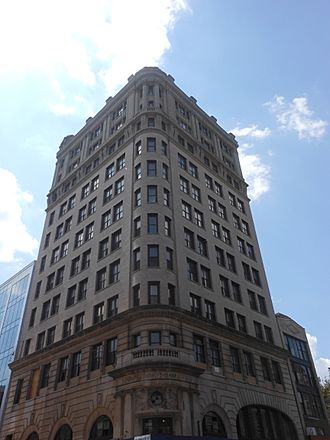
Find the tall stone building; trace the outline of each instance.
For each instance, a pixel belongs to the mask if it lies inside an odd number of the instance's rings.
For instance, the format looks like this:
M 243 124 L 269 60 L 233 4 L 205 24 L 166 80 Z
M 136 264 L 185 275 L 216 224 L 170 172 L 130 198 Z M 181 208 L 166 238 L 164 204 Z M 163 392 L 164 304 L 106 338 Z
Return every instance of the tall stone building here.
M 13 376 L 4 423 L 3 436 L 6 440 L 90 440 L 132 437 L 140 434 L 209 435 L 235 439 L 303 439 L 304 435 L 289 374 L 289 353 L 283 348 L 271 300 L 251 214 L 246 184 L 241 173 L 235 137 L 224 130 L 197 105 L 196 99 L 187 96 L 174 84 L 174 79 L 157 68 L 145 68 L 129 78 L 127 85 L 100 110 L 77 134 L 65 137 L 59 148 L 53 182 L 48 197 L 47 214 L 37 264 L 28 301 L 19 350 L 12 366 Z

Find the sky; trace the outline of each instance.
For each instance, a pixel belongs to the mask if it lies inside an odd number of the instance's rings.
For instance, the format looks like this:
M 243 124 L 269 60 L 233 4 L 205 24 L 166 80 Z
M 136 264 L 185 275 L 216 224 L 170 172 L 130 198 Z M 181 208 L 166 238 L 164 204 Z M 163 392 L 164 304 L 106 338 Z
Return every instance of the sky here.
M 145 66 L 157 66 L 173 76 L 178 86 L 197 99 L 198 103 L 207 113 L 216 117 L 223 128 L 234 133 L 240 145 L 239 152 L 244 175 L 249 185 L 249 194 L 260 246 L 275 310 L 290 316 L 306 329 L 319 377 L 327 376 L 330 365 L 329 311 L 330 307 L 329 234 L 330 216 L 328 167 L 330 163 L 330 56 L 330 2 L 325 0 L 161 0 L 13 0 L 1 3 L 0 19 L 0 284 L 36 257 L 44 220 L 47 193 L 51 184 L 57 150 L 64 136 L 76 133 L 88 117 L 93 115 L 126 83 L 129 76 Z

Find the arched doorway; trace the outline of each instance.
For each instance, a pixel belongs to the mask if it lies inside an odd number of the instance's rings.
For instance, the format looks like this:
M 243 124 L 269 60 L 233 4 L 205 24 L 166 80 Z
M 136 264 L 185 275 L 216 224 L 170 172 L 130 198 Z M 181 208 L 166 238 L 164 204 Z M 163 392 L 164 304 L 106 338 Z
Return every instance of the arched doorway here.
M 109 440 L 113 438 L 113 426 L 111 421 L 109 417 L 103 415 L 98 418 L 93 425 L 90 432 L 89 439 L 90 440 Z
M 72 431 L 71 427 L 67 424 L 65 424 L 61 426 L 61 427 L 57 432 L 55 437 L 54 440 L 72 440 Z
M 237 417 L 237 428 L 239 440 L 248 440 L 252 438 L 255 440 L 274 440 L 283 439 L 298 440 L 297 434 L 293 423 L 287 415 L 276 409 L 260 405 L 249 405 L 240 410 Z
M 31 433 L 27 438 L 27 440 L 39 440 L 39 435 L 35 432 Z
M 211 411 L 207 413 L 206 413 L 204 417 L 203 416 L 202 427 L 203 435 L 217 436 L 222 437 L 227 437 L 227 434 L 223 423 L 221 419 L 215 412 Z

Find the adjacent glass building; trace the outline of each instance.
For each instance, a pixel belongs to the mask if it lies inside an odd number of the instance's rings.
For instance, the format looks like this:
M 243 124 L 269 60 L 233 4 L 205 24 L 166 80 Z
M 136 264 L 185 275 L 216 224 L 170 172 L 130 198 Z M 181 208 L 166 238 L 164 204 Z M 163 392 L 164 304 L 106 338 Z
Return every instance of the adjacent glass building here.
M 32 262 L 24 268 L 0 286 L 0 416 L 2 416 L 3 408 L 6 396 L 7 387 L 10 377 L 10 371 L 8 364 L 13 361 L 24 311 L 27 295 L 34 266 L 34 262 Z

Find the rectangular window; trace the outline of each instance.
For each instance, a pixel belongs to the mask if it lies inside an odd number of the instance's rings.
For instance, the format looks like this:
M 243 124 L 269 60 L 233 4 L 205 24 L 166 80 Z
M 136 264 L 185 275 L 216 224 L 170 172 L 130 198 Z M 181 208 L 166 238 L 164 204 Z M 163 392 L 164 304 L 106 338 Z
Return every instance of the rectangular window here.
M 68 307 L 74 304 L 75 302 L 76 289 L 76 285 L 72 286 L 68 289 L 66 301 L 66 307 Z
M 44 301 L 42 308 L 41 316 L 40 321 L 47 319 L 49 317 L 50 307 L 50 300 L 49 300 L 45 302 Z
M 203 213 L 196 209 L 194 209 L 194 220 L 196 225 L 201 228 L 204 228 L 204 220 Z
M 259 271 L 253 268 L 251 268 L 252 278 L 252 282 L 258 286 L 262 287 L 261 286 L 261 283 L 260 278 Z
M 113 222 L 115 222 L 119 220 L 123 217 L 123 202 L 121 202 L 114 206 L 113 211 Z
M 220 353 L 218 341 L 211 339 L 209 339 L 209 351 L 211 363 L 211 365 L 217 367 L 221 367 Z
M 271 328 L 265 325 L 264 327 L 265 337 L 266 341 L 269 343 L 274 344 L 273 333 Z
M 163 190 L 163 202 L 164 206 L 168 206 L 169 208 L 170 204 L 170 191 L 165 188 Z
M 18 379 L 16 383 L 15 393 L 14 395 L 13 404 L 18 404 L 20 400 L 22 390 L 23 386 L 24 379 L 20 378 L 22 379 Z
M 75 327 L 74 329 L 75 333 L 80 331 L 83 330 L 84 326 L 84 312 L 81 312 L 75 316 Z
M 175 286 L 171 284 L 168 284 L 168 301 L 169 305 L 175 305 L 176 302 L 175 297 Z
M 149 345 L 161 345 L 161 332 L 159 331 L 150 331 L 149 334 Z
M 223 227 L 222 228 L 222 238 L 225 243 L 229 245 L 231 245 L 231 242 L 230 231 Z
M 213 302 L 206 300 L 205 301 L 205 306 L 206 318 L 212 321 L 216 321 L 216 318 L 215 305 Z
M 170 237 L 171 237 L 172 233 L 171 235 L 171 219 L 167 217 L 165 217 L 164 222 L 164 232 L 165 236 Z
M 194 234 L 193 232 L 186 228 L 184 228 L 184 234 L 185 246 L 189 248 L 194 250 L 195 249 Z
M 155 177 L 157 174 L 157 162 L 154 160 L 148 160 L 147 163 L 147 176 L 151 177 Z
M 187 170 L 187 161 L 185 157 L 178 153 L 178 165 L 181 169 L 186 170 Z
M 141 232 L 141 218 L 140 216 L 134 219 L 134 237 L 136 237 L 140 236 Z M 150 234 L 149 229 L 149 214 L 148 217 L 148 231 Z M 153 214 L 156 215 L 157 217 L 157 214 Z
M 243 220 L 241 221 L 242 227 L 242 232 L 247 235 L 249 236 L 250 234 L 249 230 L 249 226 L 248 223 Z
M 62 338 L 66 338 L 70 336 L 72 332 L 72 318 L 69 318 L 63 322 L 63 327 Z
M 133 270 L 139 270 L 140 268 L 141 256 L 140 247 L 139 247 L 133 250 Z
M 247 333 L 246 317 L 242 315 L 238 314 L 237 315 L 238 330 L 243 333 Z
M 180 190 L 186 194 L 189 194 L 189 181 L 181 176 L 180 177 Z
M 263 334 L 262 327 L 261 323 L 260 323 L 256 321 L 254 321 L 254 325 L 256 338 L 261 339 L 259 340 L 264 340 Z
M 133 306 L 137 306 L 140 305 L 140 284 L 133 286 Z
M 160 283 L 158 282 L 148 282 L 148 303 L 151 304 L 160 304 Z
M 111 226 L 112 221 L 111 216 L 111 211 L 110 209 L 104 213 L 101 218 L 101 230 L 107 229 L 107 228 Z
M 206 173 L 205 175 L 205 182 L 206 188 L 213 190 L 213 181 L 211 177 L 209 177 Z
M 55 339 L 55 335 L 56 327 L 55 325 L 47 330 L 46 345 L 47 346 L 53 343 L 54 343 Z
M 156 150 L 156 138 L 152 137 L 148 137 L 147 140 L 147 151 L 150 152 L 155 152 Z M 148 121 L 149 123 L 149 119 L 153 119 L 153 123 L 155 123 L 155 122 L 154 118 L 149 118 Z M 150 125 L 153 126 L 155 125 Z
M 51 316 L 52 316 L 58 313 L 59 311 L 60 298 L 60 294 L 59 294 L 55 296 L 54 296 L 52 300 L 51 310 L 50 312 Z
M 221 275 L 219 276 L 220 282 L 220 290 L 223 296 L 228 297 L 229 299 L 230 295 L 229 284 L 229 280 L 225 277 Z
M 171 248 L 167 247 L 166 248 L 166 265 L 167 269 L 172 270 L 173 270 L 173 250 Z
M 232 292 L 233 300 L 239 303 L 242 303 L 242 298 L 241 294 L 240 285 L 232 281 L 231 280 Z
M 33 327 L 34 323 L 35 323 L 35 319 L 37 308 L 35 308 L 31 310 L 30 318 L 29 323 L 29 327 Z
M 120 271 L 120 260 L 116 260 L 116 261 L 110 264 L 109 269 L 109 283 L 111 284 L 119 281 Z
M 148 185 L 147 188 L 147 202 L 150 203 L 157 203 L 157 186 L 155 185 Z
M 198 315 L 202 315 L 201 299 L 199 296 L 192 294 L 190 294 L 190 300 L 191 312 Z
M 250 307 L 251 309 L 256 311 L 258 310 L 257 306 L 256 295 L 253 291 L 248 290 L 249 301 Z
M 211 223 L 212 233 L 214 237 L 219 238 L 220 238 L 221 233 L 220 230 L 220 225 L 216 222 L 212 220 Z
M 113 188 L 111 184 L 110 186 L 105 189 L 103 195 L 103 204 L 105 204 L 109 202 L 112 198 L 113 194 Z
M 135 180 L 138 180 L 142 178 L 142 168 L 141 163 L 135 166 Z
M 182 216 L 188 220 L 192 220 L 192 214 L 191 205 L 182 200 Z
M 114 176 L 115 172 L 115 168 L 114 163 L 111 163 L 106 169 L 105 176 L 105 180 L 107 180 Z
M 201 271 L 201 281 L 203 286 L 210 289 L 212 288 L 211 273 L 210 269 L 207 268 L 201 265 L 200 267 Z
M 230 347 L 230 355 L 231 361 L 232 371 L 236 373 L 241 373 L 241 364 L 240 360 L 239 351 L 238 349 L 234 347 Z
M 236 268 L 235 257 L 232 255 L 228 253 L 227 254 L 227 266 L 229 271 L 236 273 Z
M 89 183 L 87 184 L 86 185 L 82 187 L 81 194 L 81 200 L 82 200 L 88 196 L 90 191 L 90 187 Z
M 107 304 L 107 317 L 110 318 L 114 316 L 118 313 L 118 295 L 108 299 Z
M 271 361 L 272 369 L 273 376 L 275 383 L 279 384 L 283 384 L 282 377 L 280 364 L 276 361 L 273 360 Z
M 270 367 L 268 358 L 260 357 L 261 364 L 262 368 L 263 377 L 265 381 L 270 381 L 272 380 Z
M 63 283 L 65 267 L 63 266 L 59 268 L 56 273 L 56 277 L 55 284 L 56 286 Z
M 88 283 L 88 278 L 85 279 L 79 282 L 78 289 L 78 295 L 77 299 L 78 301 L 82 300 L 86 298 Z
M 196 167 L 193 163 L 189 162 L 189 164 L 188 173 L 193 177 L 197 179 L 198 179 L 198 170 L 197 165 Z
M 167 165 L 163 163 L 162 166 L 162 178 L 166 180 L 168 180 L 169 173 L 169 169 Z
M 85 235 L 85 241 L 87 241 L 93 238 L 94 232 L 94 223 L 92 223 L 86 226 Z
M 137 189 L 134 193 L 134 201 L 135 207 L 137 207 L 141 206 L 142 202 L 142 195 L 141 188 Z
M 106 268 L 102 268 L 102 269 L 96 272 L 96 288 L 95 286 L 96 292 L 105 288 L 107 284 L 107 277 Z
M 120 229 L 116 231 L 111 235 L 111 251 L 113 251 L 120 248 L 121 246 L 122 230 Z
M 243 355 L 244 369 L 247 376 L 250 376 L 255 377 L 255 371 L 253 357 L 252 353 L 247 351 L 243 351 Z
M 94 306 L 93 319 L 93 324 L 96 324 L 104 320 L 104 302 L 102 302 Z
M 210 211 L 214 213 L 216 213 L 216 202 L 212 197 L 208 197 L 208 206 Z
M 167 156 L 167 143 L 163 141 L 162 140 L 161 147 L 161 151 L 162 155 Z
M 44 388 L 48 386 L 49 380 L 50 370 L 51 364 L 46 364 L 41 367 L 40 382 L 40 389 Z
M 83 251 L 81 265 L 81 270 L 84 270 L 90 267 L 91 257 L 91 249 L 89 249 L 84 252 Z
M 234 312 L 231 310 L 225 308 L 225 315 L 226 325 L 231 328 L 236 328 L 235 323 Z
M 255 257 L 254 248 L 251 244 L 247 243 L 246 244 L 247 256 L 252 259 L 255 260 Z
M 223 197 L 223 193 L 222 186 L 220 184 L 215 181 L 214 184 L 214 188 L 215 192 L 218 196 Z
M 91 356 L 90 367 L 91 371 L 101 368 L 103 359 L 103 345 L 102 343 L 98 343 L 98 344 L 93 345 L 91 351 Z
M 58 373 L 57 380 L 58 383 L 62 382 L 66 380 L 68 370 L 69 360 L 68 356 L 62 357 L 59 361 Z
M 194 185 L 192 185 L 191 188 L 191 194 L 192 198 L 198 202 L 201 202 L 201 193 L 199 188 Z
M 125 154 L 124 154 L 118 158 L 116 163 L 117 165 L 117 171 L 118 171 L 125 168 Z
M 116 362 L 117 348 L 118 344 L 118 340 L 117 336 L 107 340 L 105 346 L 105 366 L 112 365 Z
M 72 359 L 70 375 L 71 378 L 78 377 L 80 374 L 80 368 L 82 355 L 81 357 L 81 351 L 80 351 L 73 354 Z
M 117 195 L 123 192 L 125 187 L 124 182 L 124 177 L 123 177 L 119 179 L 115 182 L 115 195 Z
M 193 335 L 193 347 L 195 359 L 196 363 L 197 362 L 205 363 L 205 357 L 204 344 L 203 337 L 198 335 Z
M 188 279 L 195 282 L 198 282 L 198 272 L 197 263 L 194 261 L 188 258 L 186 259 L 187 263 L 187 269 Z
M 158 232 L 158 214 L 148 214 L 148 233 L 151 234 L 157 234 Z
M 258 296 L 259 309 L 260 313 L 267 315 L 268 315 L 267 311 L 266 302 L 265 298 L 263 296 L 259 295 Z

